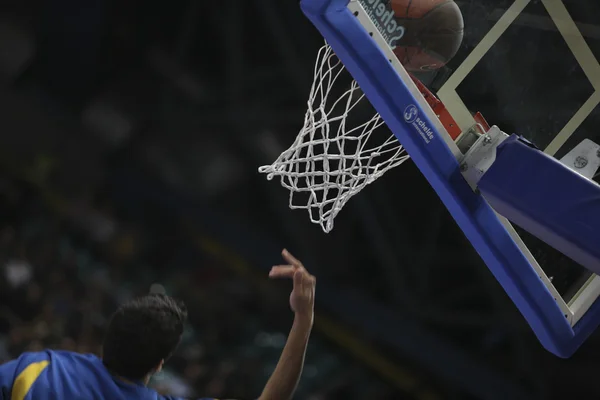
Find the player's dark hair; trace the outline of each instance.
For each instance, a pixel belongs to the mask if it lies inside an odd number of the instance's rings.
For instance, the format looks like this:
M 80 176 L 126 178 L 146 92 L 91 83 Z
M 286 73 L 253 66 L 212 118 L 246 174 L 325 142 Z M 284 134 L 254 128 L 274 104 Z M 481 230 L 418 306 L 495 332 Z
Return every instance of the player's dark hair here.
M 184 304 L 166 295 L 153 294 L 134 299 L 120 306 L 112 316 L 105 335 L 103 346 L 103 363 L 111 373 L 126 379 L 135 380 L 143 379 L 158 366 L 161 361 L 170 357 L 180 342 L 187 317 L 187 311 Z

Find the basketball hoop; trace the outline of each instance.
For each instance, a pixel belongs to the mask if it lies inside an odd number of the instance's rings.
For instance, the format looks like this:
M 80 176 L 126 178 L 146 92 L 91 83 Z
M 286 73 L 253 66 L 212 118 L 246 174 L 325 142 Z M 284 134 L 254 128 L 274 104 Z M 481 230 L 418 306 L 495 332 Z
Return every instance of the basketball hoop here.
M 350 198 L 391 169 L 406 161 L 409 157 L 394 135 L 384 125 L 384 121 L 370 105 L 356 82 L 350 76 L 327 42 L 318 52 L 313 83 L 310 93 L 304 124 L 293 144 L 270 165 L 260 167 L 259 172 L 266 174 L 269 181 L 278 175 L 283 186 L 290 191 L 289 208 L 307 210 L 313 223 L 319 224 L 326 233 L 333 229 L 335 218 Z M 372 108 L 370 113 L 365 112 L 364 107 Z

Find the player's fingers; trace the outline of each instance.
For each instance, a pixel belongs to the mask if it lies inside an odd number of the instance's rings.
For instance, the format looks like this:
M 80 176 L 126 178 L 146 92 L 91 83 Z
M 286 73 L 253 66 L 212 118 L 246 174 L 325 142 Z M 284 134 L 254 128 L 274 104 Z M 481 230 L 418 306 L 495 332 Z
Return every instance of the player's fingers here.
M 304 282 L 305 290 L 306 292 L 311 294 L 311 296 L 314 291 L 316 286 L 316 278 L 313 276 L 309 274 L 308 273 L 305 277 Z
M 303 264 L 290 253 L 289 252 L 286 248 L 282 251 L 282 255 L 285 260 L 290 264 L 299 267 L 303 267 Z
M 297 269 L 296 269 L 293 276 L 293 283 L 294 289 L 297 289 L 302 290 L 303 288 L 305 277 L 303 272 Z
M 269 277 L 274 278 L 291 278 L 295 275 L 294 274 L 298 269 L 297 267 L 290 265 L 281 265 L 277 266 L 273 266 L 270 272 L 269 273 Z

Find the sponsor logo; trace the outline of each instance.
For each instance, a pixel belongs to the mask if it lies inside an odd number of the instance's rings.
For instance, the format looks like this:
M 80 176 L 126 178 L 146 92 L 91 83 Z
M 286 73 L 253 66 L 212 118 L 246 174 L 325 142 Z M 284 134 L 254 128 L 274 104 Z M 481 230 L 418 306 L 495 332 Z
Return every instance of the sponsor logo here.
M 381 34 L 393 50 L 397 43 L 405 34 L 405 28 L 398 23 L 395 16 L 389 0 L 359 0 L 359 1 Z
M 405 110 L 404 115 L 405 122 L 412 123 L 417 119 L 418 115 L 418 109 L 413 105 L 409 105 Z
M 426 143 L 430 143 L 434 138 L 433 130 L 429 127 L 428 127 L 426 122 L 419 118 L 419 112 L 416 106 L 411 104 L 405 109 L 403 117 L 406 122 L 414 127 L 417 132 L 423 139 Z

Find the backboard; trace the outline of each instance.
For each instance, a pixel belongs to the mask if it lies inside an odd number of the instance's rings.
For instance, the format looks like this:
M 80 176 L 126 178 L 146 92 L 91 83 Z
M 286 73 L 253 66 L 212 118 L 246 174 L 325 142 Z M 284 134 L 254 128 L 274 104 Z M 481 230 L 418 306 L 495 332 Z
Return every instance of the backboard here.
M 494 197 L 495 182 L 470 181 L 465 167 L 475 146 L 460 146 L 460 140 L 477 125 L 472 113 L 479 110 L 483 113 L 501 139 L 484 176 L 498 176 L 507 185 L 519 176 L 502 174 L 500 151 L 506 156 L 514 145 L 542 163 L 528 167 L 527 171 L 544 174 L 544 170 L 565 176 L 566 188 L 572 183 L 584 185 L 587 193 L 600 194 L 600 186 L 558 160 L 575 159 L 572 153 L 585 138 L 598 143 L 594 127 L 595 111 L 600 99 L 600 65 L 582 33 L 582 25 L 577 24 L 561 0 L 544 0 L 531 5 L 529 0 L 510 0 L 502 7 L 482 2 L 459 3 L 465 17 L 466 30 L 473 30 L 456 57 L 445 70 L 423 74 L 419 79 L 439 88 L 437 95 L 464 133 L 457 141 L 453 139 L 395 56 L 376 15 L 378 8 L 387 5 L 387 0 L 302 0 L 301 8 L 325 38 L 439 196 L 467 237 L 548 350 L 561 357 L 569 357 L 600 324 L 600 278 L 587 270 L 597 259 L 587 258 L 586 269 L 548 244 L 560 243 L 561 237 L 554 231 L 542 241 L 530 233 L 548 229 L 532 223 L 541 221 L 532 208 L 502 208 L 502 193 Z M 576 233 L 569 244 L 588 241 L 588 249 L 598 242 L 583 234 L 578 238 Z M 592 25 L 583 25 L 583 30 L 589 34 L 597 34 Z M 518 134 L 509 138 L 500 130 Z M 514 224 L 500 214 L 509 215 Z M 484 148 L 488 142 L 478 141 Z

